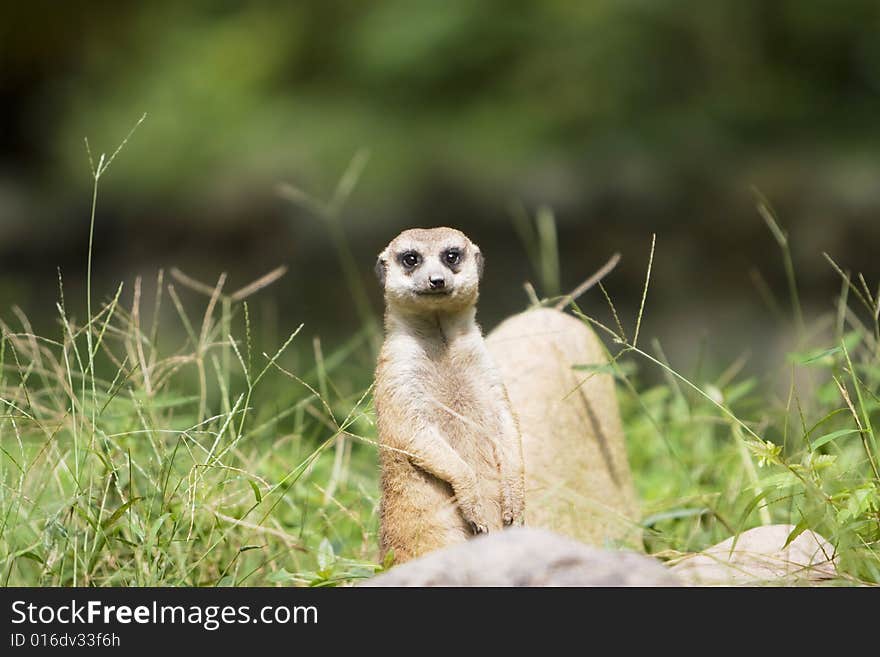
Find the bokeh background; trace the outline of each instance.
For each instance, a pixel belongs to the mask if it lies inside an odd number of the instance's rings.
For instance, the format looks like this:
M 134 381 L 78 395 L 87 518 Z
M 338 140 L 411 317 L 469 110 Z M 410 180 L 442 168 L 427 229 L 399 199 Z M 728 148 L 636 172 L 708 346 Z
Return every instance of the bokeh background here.
M 653 233 L 658 245 L 643 331 L 660 339 L 670 357 L 686 365 L 705 336 L 708 352 L 723 360 L 749 350 L 754 364 L 772 355 L 789 327 L 783 259 L 756 207 L 755 189 L 766 196 L 789 235 L 805 312 L 829 311 L 841 283 L 821 252 L 877 284 L 880 227 L 880 5 L 874 0 L 672 0 L 524 1 L 520 0 L 216 2 L 70 2 L 3 3 L 0 37 L 0 315 L 17 303 L 39 324 L 52 325 L 60 266 L 69 307 L 83 298 L 91 191 L 85 136 L 95 152 L 110 152 L 145 111 L 148 116 L 101 183 L 95 236 L 94 293 L 99 299 L 115 292 L 117 283 L 175 266 L 207 282 L 228 271 L 230 291 L 283 264 L 289 273 L 253 301 L 254 311 L 286 331 L 299 323 L 330 342 L 343 340 L 361 325 L 325 222 L 277 194 L 282 181 L 326 199 L 356 151 L 369 149 L 370 159 L 342 217 L 355 265 L 378 312 L 382 300 L 371 275 L 376 253 L 402 228 L 443 224 L 459 227 L 481 244 L 488 260 L 480 315 L 488 328 L 527 303 L 522 283 L 541 280 L 512 217 L 547 206 L 556 214 L 563 290 L 570 289 L 618 250 L 624 258 L 607 283 L 626 323 L 633 324 Z M 779 297 L 780 317 L 761 295 L 762 280 Z M 584 302 L 600 319 L 609 316 L 595 291 Z

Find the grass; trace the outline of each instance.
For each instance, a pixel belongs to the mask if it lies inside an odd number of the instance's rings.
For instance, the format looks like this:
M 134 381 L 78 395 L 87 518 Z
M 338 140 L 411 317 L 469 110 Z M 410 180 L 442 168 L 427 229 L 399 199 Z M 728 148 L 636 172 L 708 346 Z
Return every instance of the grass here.
M 359 320 L 349 341 L 326 354 L 319 338 L 308 339 L 302 326 L 288 326 L 278 344 L 267 344 L 247 302 L 285 273 L 278 268 L 237 291 L 227 291 L 225 275 L 209 285 L 176 270 L 157 274 L 154 296 L 146 300 L 140 278 L 93 306 L 90 245 L 85 320 L 77 320 L 59 274 L 57 329 L 52 336 L 36 336 L 25 314 L 16 308 L 0 324 L 0 580 L 5 585 L 119 586 L 332 585 L 370 576 L 388 565 L 377 563 L 377 466 L 370 384 L 380 325 L 355 271 L 340 217 L 367 157 L 358 154 L 328 203 L 285 184 L 278 192 L 313 211 L 333 235 Z M 876 427 L 880 422 L 880 291 L 873 293 L 864 278 L 848 274 L 828 255 L 829 275 L 841 277 L 840 297 L 824 316 L 804 318 L 785 233 L 764 199 L 758 207 L 780 248 L 788 280 L 796 344 L 784 361 L 761 377 L 744 377 L 742 359 L 713 374 L 682 375 L 667 359 L 658 341 L 646 348 L 641 319 L 650 309 L 650 269 L 663 259 L 652 243 L 640 308 L 630 337 L 605 287 L 600 284 L 583 310 L 573 303 L 573 310 L 607 339 L 626 428 L 630 458 L 642 502 L 646 550 L 664 559 L 707 546 L 760 523 L 785 522 L 822 533 L 837 547 L 842 583 L 880 583 L 880 502 Z M 547 303 L 560 293 L 555 225 L 545 208 L 534 226 L 526 215 L 517 220 L 547 300 L 528 287 L 534 303 Z M 94 235 L 99 181 L 118 152 L 95 165 L 90 235 Z M 611 323 L 594 316 L 606 304 Z

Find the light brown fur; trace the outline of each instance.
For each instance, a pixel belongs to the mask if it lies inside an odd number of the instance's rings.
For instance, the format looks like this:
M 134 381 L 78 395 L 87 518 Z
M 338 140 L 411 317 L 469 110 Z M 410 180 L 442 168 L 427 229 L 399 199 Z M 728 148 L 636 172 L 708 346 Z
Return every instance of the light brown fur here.
M 461 232 L 448 228 L 405 230 L 380 254 L 376 269 L 384 286 L 386 309 L 386 336 L 377 364 L 375 398 L 381 458 L 382 484 L 380 542 L 383 555 L 392 550 L 398 563 L 451 544 L 462 542 L 475 534 L 499 530 L 506 525 L 522 522 L 524 510 L 524 481 L 520 435 L 502 379 L 487 350 L 475 316 L 482 256 L 478 248 Z M 431 278 L 444 278 L 444 293 L 431 293 Z M 406 254 L 417 254 L 421 262 L 411 268 L 405 265 Z M 455 266 L 446 260 L 451 249 L 457 250 L 461 261 Z

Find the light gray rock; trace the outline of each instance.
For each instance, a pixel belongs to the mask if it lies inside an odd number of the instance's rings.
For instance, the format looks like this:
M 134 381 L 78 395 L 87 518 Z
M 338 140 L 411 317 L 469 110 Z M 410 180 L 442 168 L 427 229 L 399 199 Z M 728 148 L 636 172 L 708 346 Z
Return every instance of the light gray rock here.
M 442 549 L 396 567 L 363 583 L 363 586 L 589 586 L 680 586 L 681 582 L 656 560 L 633 552 L 598 549 L 546 530 L 531 528 L 512 528 L 472 539 L 462 544 Z
M 738 538 L 732 537 L 699 553 L 686 556 L 672 566 L 671 570 L 687 583 L 694 585 L 736 585 L 741 586 L 774 584 L 781 585 L 811 584 L 837 576 L 835 551 L 832 545 L 820 535 L 810 530 L 804 531 L 787 546 L 783 547 L 794 526 L 781 524 L 757 527 L 741 533 Z

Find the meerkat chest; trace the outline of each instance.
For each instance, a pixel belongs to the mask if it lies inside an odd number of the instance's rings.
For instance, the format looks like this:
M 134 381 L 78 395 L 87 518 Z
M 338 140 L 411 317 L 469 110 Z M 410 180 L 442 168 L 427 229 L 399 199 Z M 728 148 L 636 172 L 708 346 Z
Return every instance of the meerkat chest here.
M 377 379 L 377 396 L 391 407 L 410 409 L 403 414 L 421 418 L 436 425 L 449 442 L 455 447 L 482 442 L 485 437 L 496 433 L 499 420 L 497 396 L 493 394 L 493 374 L 484 345 L 479 335 L 467 336 L 454 340 L 425 339 L 421 336 L 402 334 L 393 337 L 384 347 Z
M 442 357 L 436 360 L 432 359 L 425 363 L 424 390 L 426 397 L 434 402 L 437 410 L 450 419 L 457 414 L 470 414 L 478 410 L 483 403 L 481 391 L 482 382 L 479 369 L 466 359 L 458 359 L 451 357 Z
M 476 447 L 497 431 L 497 411 L 486 373 L 482 356 L 478 351 L 466 348 L 458 349 L 451 348 L 428 359 L 425 364 L 424 393 L 433 421 L 442 428 L 450 443 L 457 448 Z

